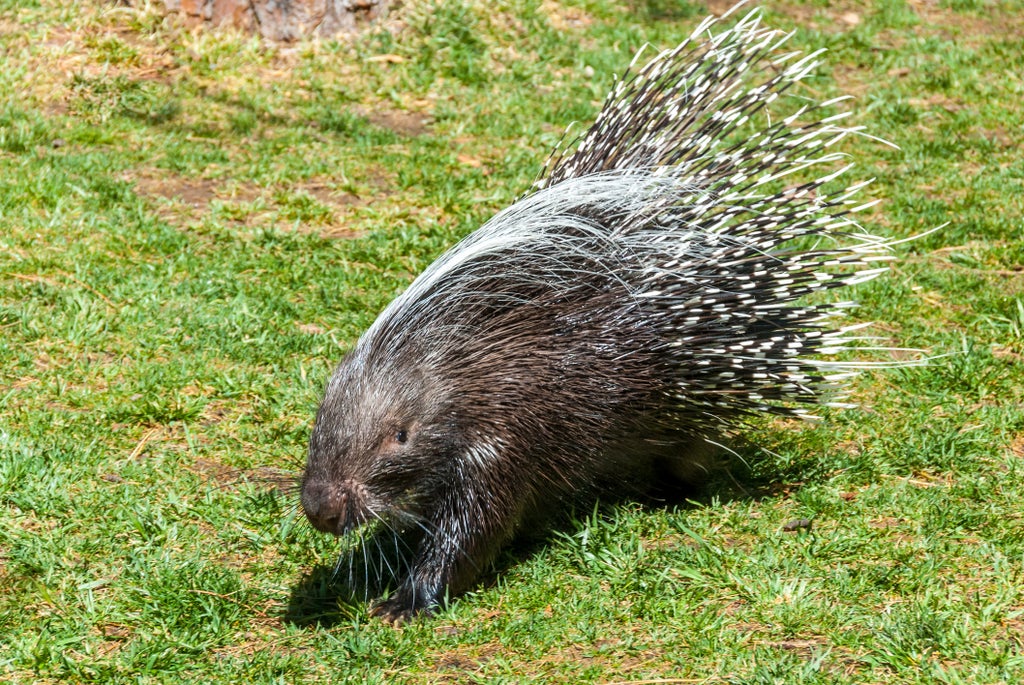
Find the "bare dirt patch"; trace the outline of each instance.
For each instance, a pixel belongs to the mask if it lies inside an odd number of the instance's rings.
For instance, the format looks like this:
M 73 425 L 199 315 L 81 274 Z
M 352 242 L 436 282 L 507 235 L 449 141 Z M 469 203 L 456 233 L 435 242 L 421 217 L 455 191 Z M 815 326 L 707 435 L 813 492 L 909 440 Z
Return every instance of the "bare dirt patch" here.
M 338 209 L 354 206 L 360 206 L 366 203 L 366 199 L 351 192 L 340 190 L 327 182 L 319 180 L 313 180 L 294 186 L 295 189 L 307 193 L 323 204 Z
M 389 130 L 401 136 L 412 137 L 420 136 L 429 132 L 433 119 L 430 115 L 425 113 L 385 108 L 356 108 L 373 125 Z
M 143 195 L 158 197 L 178 203 L 197 211 L 205 211 L 211 200 L 218 197 L 219 183 L 209 179 L 188 179 L 171 175 L 160 177 L 143 175 L 134 177 L 128 176 L 124 180 L 134 180 L 137 192 Z
M 959 13 L 948 7 L 943 7 L 939 0 L 908 0 L 908 4 L 922 21 L 922 31 L 930 33 L 938 29 L 940 34 L 948 38 L 957 38 L 968 45 L 980 44 L 989 40 L 991 36 L 998 35 L 1008 39 L 1024 36 L 1024 16 L 1017 12 L 1001 11 L 998 6 L 987 6 L 983 14 Z
M 272 226 L 280 228 L 294 228 L 297 223 L 300 230 L 315 230 L 328 237 L 343 238 L 359 236 L 359 231 L 352 228 L 347 220 L 349 210 L 366 205 L 370 199 L 341 189 L 324 179 L 312 179 L 280 189 L 258 186 L 251 183 L 240 183 L 232 179 L 190 178 L 155 169 L 143 169 L 124 173 L 121 179 L 134 184 L 136 193 L 153 200 L 157 213 L 170 224 L 186 227 L 211 216 L 230 225 L 247 228 Z M 306 196 L 324 208 L 319 214 L 323 219 L 316 222 L 295 221 L 294 209 L 287 206 L 288 198 Z
M 189 469 L 205 481 L 212 484 L 221 490 L 235 490 L 239 486 L 248 482 L 266 486 L 264 490 L 272 490 L 283 495 L 287 495 L 295 491 L 297 480 L 296 474 L 285 470 L 269 467 L 261 467 L 246 469 L 232 467 L 212 459 L 200 457 L 194 460 Z
M 589 666 L 595 664 L 605 665 L 613 671 L 623 676 L 643 669 L 656 668 L 662 661 L 661 654 L 654 650 L 624 653 L 621 647 L 621 641 L 615 638 L 597 640 L 592 644 L 573 644 L 550 652 L 542 658 L 529 661 L 529 673 L 549 673 L 560 672 L 565 664 Z M 521 661 L 522 657 L 515 654 L 496 642 L 480 646 L 459 648 L 438 656 L 433 667 L 440 682 L 462 683 L 471 678 L 470 674 L 482 674 L 489 662 L 497 658 L 507 661 Z M 519 672 L 526 672 L 526 663 Z
M 578 30 L 589 26 L 594 22 L 593 18 L 582 9 L 574 7 L 564 7 L 550 0 L 545 0 L 541 5 L 541 11 L 547 15 L 548 20 L 552 27 L 559 31 Z
M 1001 632 L 1004 639 L 1014 642 L 1018 649 L 1024 648 L 1024 620 L 1017 618 L 1006 618 L 1001 621 Z M 1024 607 L 1015 607 L 1006 612 L 1008 616 L 1019 616 L 1024 615 Z
M 829 3 L 827 7 L 794 6 L 785 4 L 773 5 L 772 8 L 788 17 L 799 26 L 829 33 L 838 33 L 849 30 L 863 23 L 865 8 L 861 3 L 848 2 Z M 728 2 L 723 2 L 724 5 L 732 5 Z
M 793 639 L 778 641 L 762 641 L 765 646 L 776 648 L 795 653 L 803 659 L 810 659 L 816 651 L 828 648 L 830 642 L 824 637 L 817 636 L 809 639 Z
M 442 679 L 441 682 L 464 682 L 465 674 L 478 672 L 490 661 L 496 656 L 502 654 L 503 649 L 500 644 L 492 643 L 477 647 L 458 649 L 439 655 L 434 665 L 434 669 Z

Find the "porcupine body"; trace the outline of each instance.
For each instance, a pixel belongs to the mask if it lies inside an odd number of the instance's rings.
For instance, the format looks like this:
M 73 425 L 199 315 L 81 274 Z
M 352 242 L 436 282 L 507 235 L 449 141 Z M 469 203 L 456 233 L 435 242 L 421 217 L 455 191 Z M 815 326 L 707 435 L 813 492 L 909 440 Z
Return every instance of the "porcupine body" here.
M 824 188 L 842 173 L 827 147 L 853 130 L 820 113 L 829 103 L 799 105 L 779 120 L 768 115 L 768 106 L 816 67 L 816 56 L 779 52 L 785 36 L 763 27 L 756 10 L 727 30 L 714 32 L 709 18 L 681 45 L 656 57 L 618 82 L 592 127 L 569 149 L 553 154 L 534 189 L 445 253 L 381 314 L 331 376 L 315 422 L 301 492 L 303 509 L 315 528 L 340 535 L 371 525 L 386 531 L 400 550 L 399 584 L 373 612 L 396 622 L 439 605 L 449 593 L 462 591 L 520 528 L 564 501 L 608 483 L 633 483 L 665 461 L 677 472 L 692 471 L 709 445 L 731 434 L 753 414 L 806 415 L 808 404 L 834 402 L 842 382 L 858 365 L 822 358 L 860 343 L 830 320 L 850 303 L 807 303 L 806 295 L 874 278 L 889 255 L 887 242 L 863 232 L 852 219 L 858 185 L 826 197 Z M 818 179 L 788 186 L 784 177 L 821 166 Z

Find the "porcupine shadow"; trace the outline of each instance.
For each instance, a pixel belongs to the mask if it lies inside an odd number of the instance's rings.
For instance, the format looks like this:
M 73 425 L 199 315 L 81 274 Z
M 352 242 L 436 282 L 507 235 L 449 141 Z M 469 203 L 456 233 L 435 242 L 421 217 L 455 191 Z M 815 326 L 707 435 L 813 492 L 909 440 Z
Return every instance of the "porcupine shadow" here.
M 491 589 L 510 570 L 584 527 L 594 514 L 612 520 L 620 507 L 638 504 L 651 513 L 662 511 L 683 517 L 690 510 L 737 501 L 757 501 L 776 496 L 796 483 L 804 484 L 825 476 L 813 456 L 783 464 L 764 457 L 786 441 L 782 434 L 767 434 L 763 447 L 745 441 L 741 438 L 707 458 L 706 468 L 691 478 L 679 478 L 669 467 L 656 468 L 639 479 L 616 481 L 617 491 L 608 487 L 586 494 L 519 533 L 488 567 L 480 570 L 470 592 Z M 396 590 L 409 563 L 401 553 L 403 547 L 410 556 L 419 536 L 406 538 L 404 548 L 388 531 L 378 530 L 373 534 L 368 534 L 363 545 L 350 540 L 346 551 L 340 553 L 338 564 L 315 567 L 293 586 L 283 620 L 295 626 L 327 628 L 352 621 L 365 613 L 368 602 Z
M 402 541 L 389 531 L 381 530 L 353 532 L 345 541 L 348 545 L 339 554 L 337 564 L 317 566 L 299 580 L 292 589 L 283 619 L 287 623 L 298 626 L 314 626 L 326 628 L 349 621 L 360 615 L 370 600 L 394 590 L 400 580 L 400 574 L 407 569 L 407 558 L 411 553 L 408 548 L 414 549 L 418 536 L 406 536 Z M 403 544 L 407 549 L 402 555 Z

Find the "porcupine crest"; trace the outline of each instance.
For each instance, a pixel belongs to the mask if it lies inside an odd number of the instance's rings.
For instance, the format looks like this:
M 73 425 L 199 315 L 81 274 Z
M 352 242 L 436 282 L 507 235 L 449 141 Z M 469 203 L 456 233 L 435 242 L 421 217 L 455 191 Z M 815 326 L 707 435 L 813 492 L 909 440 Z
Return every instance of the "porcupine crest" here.
M 679 47 L 660 54 L 616 84 L 592 127 L 566 149 L 556 149 L 532 190 L 443 255 L 379 316 L 329 382 L 310 443 L 310 459 L 303 485 L 303 506 L 316 527 L 338 534 L 375 519 L 399 532 L 420 532 L 407 546 L 403 584 L 378 612 L 397 620 L 439 603 L 445 592 L 461 590 L 530 513 L 563 494 L 587 488 L 598 476 L 640 471 L 644 453 L 664 453 L 730 434 L 752 413 L 808 416 L 808 403 L 840 403 L 843 380 L 867 363 L 824 359 L 846 349 L 871 349 L 854 332 L 860 327 L 834 328 L 829 321 L 852 303 L 807 303 L 813 293 L 869 280 L 885 270 L 890 245 L 856 224 L 858 183 L 830 196 L 824 192 L 846 169 L 830 146 L 859 129 L 838 125 L 846 114 L 820 114 L 839 100 L 804 104 L 773 122 L 766 108 L 815 69 L 818 55 L 779 51 L 789 36 L 764 28 L 757 10 L 715 35 L 709 18 Z M 827 170 L 815 180 L 785 187 L 787 176 L 804 177 L 817 166 Z

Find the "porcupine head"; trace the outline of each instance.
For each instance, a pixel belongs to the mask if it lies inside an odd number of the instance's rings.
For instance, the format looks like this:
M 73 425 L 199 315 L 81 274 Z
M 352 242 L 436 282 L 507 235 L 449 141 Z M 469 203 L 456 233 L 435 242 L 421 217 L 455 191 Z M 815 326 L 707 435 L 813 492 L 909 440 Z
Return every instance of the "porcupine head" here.
M 807 415 L 801 405 L 826 402 L 860 364 L 819 359 L 857 346 L 856 327 L 838 328 L 829 322 L 851 305 L 847 302 L 807 304 L 805 296 L 867 280 L 883 272 L 890 245 L 863 231 L 850 215 L 864 206 L 854 196 L 864 183 L 831 191 L 843 155 L 827 149 L 854 129 L 834 125 L 841 116 L 821 112 L 834 103 L 800 104 L 787 116 L 766 116 L 765 108 L 816 67 L 815 56 L 777 50 L 786 37 L 762 27 L 756 10 L 727 30 L 711 35 L 712 20 L 705 21 L 679 48 L 662 53 L 618 83 L 592 126 L 565 153 L 556 151 L 534 189 L 443 255 L 379 316 L 330 378 L 316 419 L 301 489 L 302 506 L 314 528 L 340 536 L 358 529 L 381 530 L 401 553 L 392 570 L 398 586 L 373 612 L 395 622 L 433 608 L 468 585 L 525 521 L 598 482 L 646 473 L 655 459 L 689 453 L 756 414 Z M 821 164 L 816 180 L 786 184 Z

